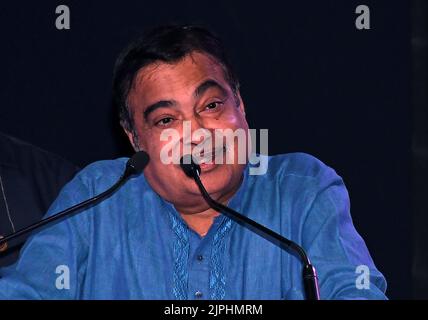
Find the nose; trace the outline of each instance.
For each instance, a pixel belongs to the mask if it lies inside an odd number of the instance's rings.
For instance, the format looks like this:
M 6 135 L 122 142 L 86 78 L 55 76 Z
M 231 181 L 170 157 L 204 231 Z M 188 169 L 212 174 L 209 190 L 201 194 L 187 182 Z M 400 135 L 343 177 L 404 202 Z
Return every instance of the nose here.
M 204 139 L 211 135 L 211 130 L 207 129 L 203 121 L 200 117 L 196 116 L 191 117 L 187 118 L 183 121 L 183 142 L 188 143 L 194 145 L 201 143 Z
M 212 134 L 211 130 L 207 129 L 204 124 L 203 119 L 199 119 L 198 115 L 186 118 L 183 122 L 183 134 L 182 138 L 183 148 L 183 154 L 191 153 L 196 146 L 202 143 L 207 143 L 212 140 Z

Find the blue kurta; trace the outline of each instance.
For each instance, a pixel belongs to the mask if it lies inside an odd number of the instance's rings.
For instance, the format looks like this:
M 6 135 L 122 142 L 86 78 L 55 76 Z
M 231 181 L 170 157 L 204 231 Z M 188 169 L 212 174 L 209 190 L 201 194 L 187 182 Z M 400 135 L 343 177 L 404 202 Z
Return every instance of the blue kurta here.
M 27 242 L 17 263 L 11 267 L 1 269 L 0 298 L 59 299 L 304 299 L 304 292 L 301 275 L 302 265 L 299 259 L 222 215 L 216 218 L 207 235 L 203 238 L 189 228 L 174 207 L 152 190 L 143 174 L 132 178 L 107 200 L 83 212 L 54 225 L 46 227 Z M 302 153 L 269 156 L 267 174 L 250 176 L 247 164 L 241 186 L 229 202 L 230 207 L 303 246 L 318 272 L 321 299 L 385 299 L 386 280 L 375 267 L 364 242 L 352 224 L 348 194 L 342 179 L 331 169 L 313 157 Z M 66 185 L 49 210 L 50 215 L 100 193 L 115 183 L 123 173 L 127 158 L 121 158 L 116 160 L 96 162 L 88 166 Z M 359 266 L 369 272 L 362 283 Z

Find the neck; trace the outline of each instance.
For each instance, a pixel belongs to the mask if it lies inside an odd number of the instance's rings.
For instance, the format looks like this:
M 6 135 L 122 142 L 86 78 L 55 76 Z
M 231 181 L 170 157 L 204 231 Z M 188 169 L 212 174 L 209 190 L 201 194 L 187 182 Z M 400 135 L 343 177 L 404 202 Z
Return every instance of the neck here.
M 205 201 L 202 198 L 202 206 L 197 208 L 193 207 L 181 208 L 176 207 L 176 209 L 180 214 L 183 219 L 190 228 L 196 232 L 202 237 L 206 235 L 210 228 L 213 223 L 215 217 L 219 216 L 221 213 L 209 207 Z M 235 194 L 237 187 L 231 192 L 215 200 L 227 206 L 229 199 Z
M 213 223 L 215 217 L 219 216 L 221 213 L 207 206 L 206 202 L 201 198 L 202 201 L 199 205 L 202 203 L 202 207 L 195 208 L 194 206 L 190 207 L 176 207 L 176 209 L 180 214 L 183 219 L 190 228 L 196 232 L 202 237 L 206 235 L 210 228 Z M 236 193 L 242 182 L 242 177 L 240 183 L 228 193 L 219 197 L 212 194 L 210 194 L 216 201 L 226 205 L 231 197 Z
M 221 214 L 213 209 L 210 208 L 202 212 L 188 214 L 180 212 L 180 214 L 183 219 L 190 228 L 196 232 L 202 237 L 206 235 L 214 221 L 214 218 Z

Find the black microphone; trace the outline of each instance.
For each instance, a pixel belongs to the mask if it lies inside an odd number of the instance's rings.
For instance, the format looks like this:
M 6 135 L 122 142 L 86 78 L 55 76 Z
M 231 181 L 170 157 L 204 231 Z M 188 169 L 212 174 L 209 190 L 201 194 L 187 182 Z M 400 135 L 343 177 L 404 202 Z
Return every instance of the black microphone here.
M 211 197 L 203 185 L 199 175 L 201 170 L 199 165 L 195 163 L 192 156 L 190 154 L 183 156 L 180 160 L 181 167 L 187 176 L 194 179 L 200 190 L 205 200 L 211 208 L 223 213 L 234 220 L 238 223 L 248 228 L 252 231 L 278 246 L 282 249 L 288 250 L 290 249 L 297 253 L 303 263 L 303 268 L 302 273 L 305 292 L 306 300 L 320 300 L 318 281 L 317 273 L 314 267 L 311 263 L 304 249 L 294 242 L 284 237 L 270 229 L 226 206 L 214 200 Z
M 0 239 L 0 247 L 3 252 L 7 249 L 7 242 L 19 236 L 40 228 L 52 222 L 65 217 L 81 209 L 98 203 L 110 196 L 129 179 L 132 175 L 136 175 L 141 173 L 149 162 L 149 156 L 145 151 L 140 151 L 136 153 L 127 161 L 125 171 L 116 183 L 108 189 L 100 194 L 53 215 L 19 230 L 7 236 Z

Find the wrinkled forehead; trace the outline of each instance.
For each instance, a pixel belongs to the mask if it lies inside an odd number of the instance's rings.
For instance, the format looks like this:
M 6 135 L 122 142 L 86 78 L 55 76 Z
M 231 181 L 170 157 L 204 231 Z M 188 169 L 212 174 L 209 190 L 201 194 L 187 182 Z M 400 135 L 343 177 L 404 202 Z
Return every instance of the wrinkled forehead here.
M 179 91 L 186 94 L 186 90 L 190 94 L 198 84 L 206 79 L 213 79 L 229 87 L 225 78 L 225 71 L 223 66 L 214 58 L 207 54 L 196 52 L 192 53 L 173 63 L 158 61 L 152 63 L 140 69 L 137 74 L 131 88 L 130 93 L 136 94 L 142 98 L 147 98 L 155 96 L 153 95 L 173 94 Z

